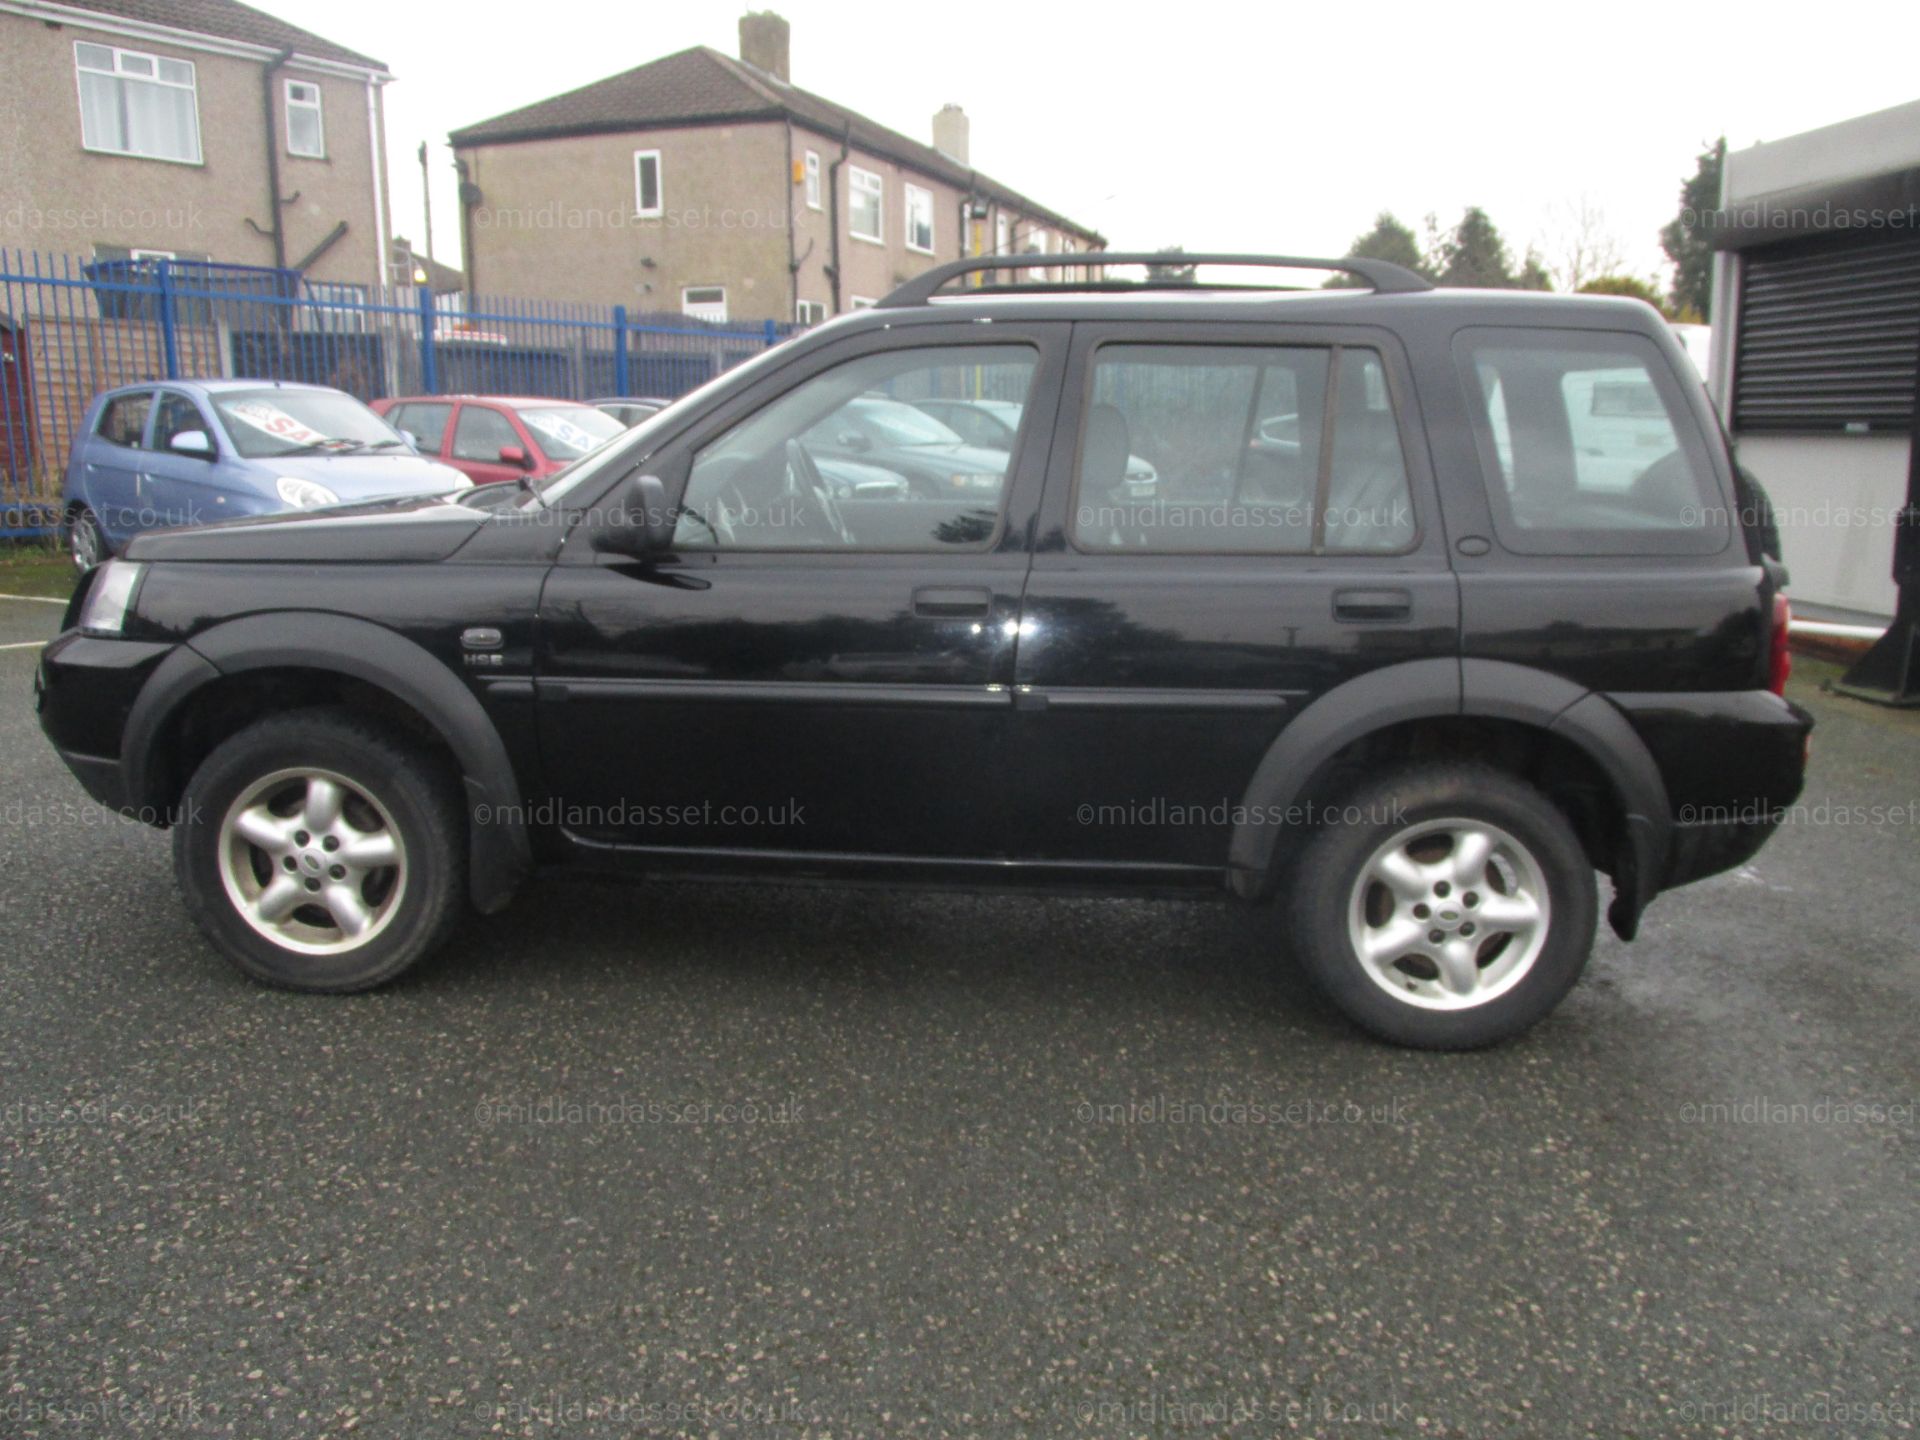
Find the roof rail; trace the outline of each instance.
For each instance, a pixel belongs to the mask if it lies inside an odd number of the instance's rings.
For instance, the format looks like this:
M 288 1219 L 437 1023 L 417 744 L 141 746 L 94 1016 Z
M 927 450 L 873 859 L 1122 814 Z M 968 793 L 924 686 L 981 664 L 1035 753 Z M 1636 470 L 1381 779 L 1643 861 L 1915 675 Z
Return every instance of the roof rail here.
M 891 291 L 876 308 L 902 308 L 927 304 L 952 279 L 978 272 L 1047 268 L 1088 268 L 1113 265 L 1155 265 L 1189 270 L 1198 265 L 1320 270 L 1350 274 L 1368 283 L 1376 293 L 1417 293 L 1435 288 L 1425 278 L 1398 265 L 1381 260 L 1358 258 L 1336 260 L 1300 257 L 1202 253 L 1085 251 L 1058 255 L 1023 254 L 968 257 L 934 267 Z M 1190 278 L 1121 283 L 1120 289 L 1203 289 L 1248 288 L 1241 286 L 1211 286 Z M 1050 290 L 1117 288 L 1092 283 L 1085 285 L 1049 285 Z

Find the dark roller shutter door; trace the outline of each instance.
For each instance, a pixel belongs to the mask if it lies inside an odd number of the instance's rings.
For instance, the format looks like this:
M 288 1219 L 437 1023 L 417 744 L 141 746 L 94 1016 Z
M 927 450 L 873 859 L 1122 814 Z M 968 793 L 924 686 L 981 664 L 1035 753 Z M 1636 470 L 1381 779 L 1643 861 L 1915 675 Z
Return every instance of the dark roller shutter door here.
M 1742 257 L 1733 426 L 1737 432 L 1905 432 L 1912 427 L 1920 336 L 1920 237 L 1885 238 L 1827 237 L 1746 251 Z

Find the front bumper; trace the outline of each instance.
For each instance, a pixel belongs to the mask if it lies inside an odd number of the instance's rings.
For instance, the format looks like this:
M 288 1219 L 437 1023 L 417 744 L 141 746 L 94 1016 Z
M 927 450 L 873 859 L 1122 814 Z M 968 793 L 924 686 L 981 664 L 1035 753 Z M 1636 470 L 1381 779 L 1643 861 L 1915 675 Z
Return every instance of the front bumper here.
M 163 817 L 143 813 L 138 796 L 131 795 L 122 757 L 122 739 L 132 708 L 146 681 L 177 645 L 91 636 L 70 629 L 46 646 L 35 674 L 35 702 L 43 731 L 92 799 L 108 808 L 151 823 L 164 823 Z

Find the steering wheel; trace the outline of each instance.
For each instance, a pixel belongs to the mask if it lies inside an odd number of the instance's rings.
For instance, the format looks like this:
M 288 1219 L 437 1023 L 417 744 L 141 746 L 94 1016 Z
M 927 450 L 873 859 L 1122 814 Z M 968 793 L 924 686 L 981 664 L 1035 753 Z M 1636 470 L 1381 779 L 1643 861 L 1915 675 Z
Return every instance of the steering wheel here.
M 815 461 L 802 442 L 796 438 L 788 441 L 785 448 L 786 472 L 783 494 L 797 506 L 797 512 L 810 512 L 841 545 L 853 545 L 854 537 L 848 529 Z

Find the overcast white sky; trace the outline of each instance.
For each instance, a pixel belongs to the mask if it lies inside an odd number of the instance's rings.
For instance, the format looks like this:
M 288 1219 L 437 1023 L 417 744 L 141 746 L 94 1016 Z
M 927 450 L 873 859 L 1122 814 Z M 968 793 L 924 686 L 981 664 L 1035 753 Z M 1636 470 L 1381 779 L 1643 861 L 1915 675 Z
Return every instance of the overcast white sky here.
M 1184 247 L 1337 255 L 1387 207 L 1416 229 L 1430 210 L 1450 224 L 1469 203 L 1487 208 L 1517 256 L 1533 242 L 1551 263 L 1568 214 L 1585 198 L 1619 237 L 1633 272 L 1665 275 L 1655 232 L 1672 214 L 1701 142 L 1724 132 L 1734 149 L 1918 98 L 1911 5 L 1828 0 L 1816 7 L 1688 5 L 1238 5 L 1191 0 L 1151 10 L 1120 5 L 913 5 L 771 0 L 791 24 L 793 81 L 922 141 L 930 138 L 931 114 L 951 100 L 972 116 L 972 162 L 983 171 L 1107 235 L 1116 248 Z M 700 43 L 735 54 L 742 0 L 682 0 L 672 5 L 550 0 L 528 7 L 374 3 L 370 0 L 255 0 L 295 23 L 387 62 L 397 78 L 386 94 L 394 229 L 422 240 L 419 141 L 433 141 L 436 255 L 457 253 L 456 199 L 447 131 Z

